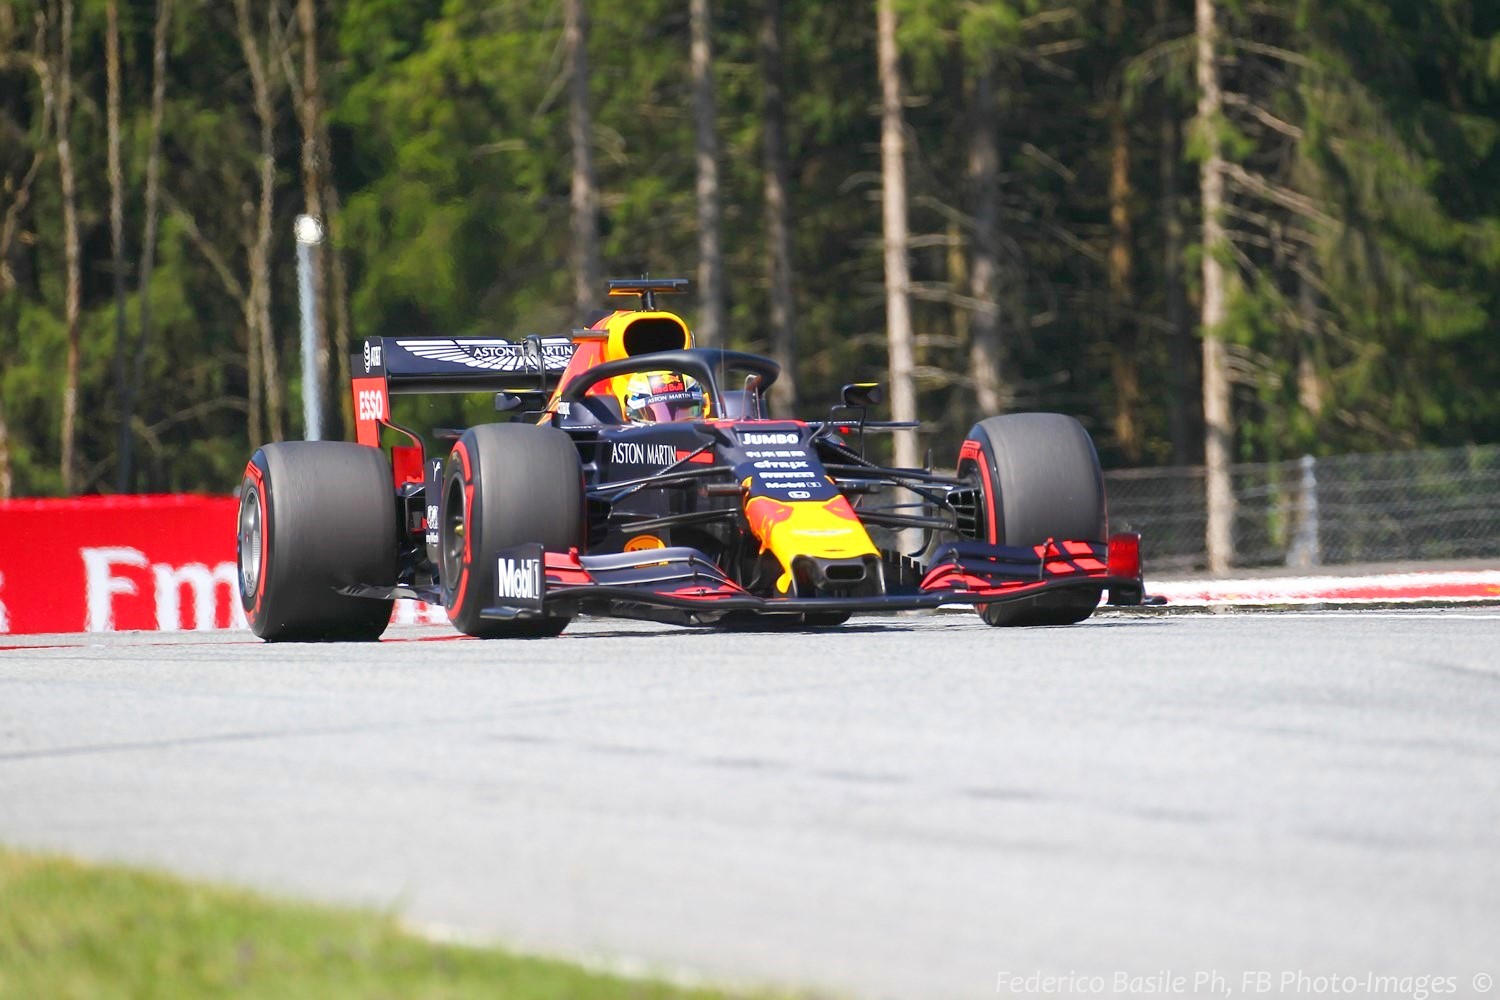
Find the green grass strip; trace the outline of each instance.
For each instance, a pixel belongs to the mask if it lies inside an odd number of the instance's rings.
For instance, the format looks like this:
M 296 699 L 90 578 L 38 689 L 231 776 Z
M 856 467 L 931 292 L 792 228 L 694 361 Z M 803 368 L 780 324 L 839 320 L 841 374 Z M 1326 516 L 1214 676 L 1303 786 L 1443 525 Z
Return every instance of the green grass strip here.
M 272 900 L 246 891 L 195 883 L 160 874 L 0 849 L 0 998 L 47 998 L 51 1000 L 114 998 L 346 998 L 532 1000 L 614 998 L 677 1000 L 723 998 L 729 994 L 597 973 L 566 962 L 520 956 L 495 949 L 437 944 L 403 931 L 390 916 Z

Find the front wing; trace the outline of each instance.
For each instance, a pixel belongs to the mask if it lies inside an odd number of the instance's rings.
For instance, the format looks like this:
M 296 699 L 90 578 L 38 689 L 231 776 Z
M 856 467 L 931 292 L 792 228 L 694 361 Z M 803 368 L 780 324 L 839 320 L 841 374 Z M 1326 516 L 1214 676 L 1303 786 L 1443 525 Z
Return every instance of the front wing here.
M 500 619 L 584 613 L 707 623 L 731 612 L 774 615 L 836 612 L 869 613 L 930 609 L 951 604 L 985 605 L 1026 599 L 1045 593 L 1084 588 L 1108 590 L 1111 605 L 1156 603 L 1144 594 L 1137 534 L 1121 534 L 1104 543 L 1071 540 L 1053 541 L 1029 549 L 974 542 L 949 543 L 938 550 L 916 585 L 889 586 L 882 596 L 766 597 L 750 593 L 731 580 L 715 562 L 698 549 L 679 547 L 597 556 L 543 551 L 540 546 L 525 546 L 500 554 L 497 603 L 482 616 Z

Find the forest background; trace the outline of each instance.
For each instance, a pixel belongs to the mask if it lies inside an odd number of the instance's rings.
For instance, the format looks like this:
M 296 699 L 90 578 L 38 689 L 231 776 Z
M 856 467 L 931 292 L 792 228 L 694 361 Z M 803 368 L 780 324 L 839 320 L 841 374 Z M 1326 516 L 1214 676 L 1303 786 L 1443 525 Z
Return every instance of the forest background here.
M 921 437 L 897 444 L 897 460 L 950 462 L 969 423 L 1012 409 L 1074 413 L 1091 430 L 1106 467 L 1208 463 L 1209 502 L 1228 462 L 1500 440 L 1500 5 L 1489 0 L 480 0 L 0 0 L 0 496 L 147 491 L 229 491 L 253 445 L 302 433 L 294 218 L 304 212 L 326 219 L 330 238 L 320 249 L 318 365 L 334 437 L 348 433 L 348 350 L 366 335 L 521 335 L 564 331 L 603 299 L 604 276 L 692 276 L 684 312 L 706 342 L 772 353 L 787 365 L 780 412 L 820 413 L 844 382 L 872 376 L 890 381 L 893 415 L 925 418 Z

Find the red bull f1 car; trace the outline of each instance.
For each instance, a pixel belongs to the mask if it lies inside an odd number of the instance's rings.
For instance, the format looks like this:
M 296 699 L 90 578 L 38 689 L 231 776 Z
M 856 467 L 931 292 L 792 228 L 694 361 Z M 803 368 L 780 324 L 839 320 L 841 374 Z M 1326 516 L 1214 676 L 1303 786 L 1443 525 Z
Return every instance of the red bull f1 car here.
M 839 625 L 851 615 L 969 605 L 994 626 L 1070 625 L 1090 617 L 1102 599 L 1124 606 L 1145 602 L 1138 535 L 1108 535 L 1103 481 L 1092 441 L 1077 420 L 1059 414 L 1025 413 L 991 417 L 976 424 L 957 448 L 953 472 L 884 466 L 866 457 L 866 435 L 915 427 L 867 417 L 882 395 L 876 383 L 853 383 L 822 420 L 771 417 L 765 395 L 780 374 L 777 363 L 754 354 L 696 347 L 687 323 L 655 301 L 686 286 L 682 279 L 611 281 L 610 295 L 634 297 L 638 307 L 616 309 L 567 336 L 510 341 L 482 338 L 370 338 L 356 358 L 352 387 L 358 442 L 293 442 L 264 445 L 250 459 L 241 488 L 237 535 L 240 594 L 251 629 L 264 640 L 373 640 L 386 629 L 396 598 L 440 602 L 459 631 L 484 639 L 556 636 L 578 615 L 615 616 L 697 626 L 819 627 Z M 490 392 L 511 420 L 421 434 L 392 420 L 393 395 Z

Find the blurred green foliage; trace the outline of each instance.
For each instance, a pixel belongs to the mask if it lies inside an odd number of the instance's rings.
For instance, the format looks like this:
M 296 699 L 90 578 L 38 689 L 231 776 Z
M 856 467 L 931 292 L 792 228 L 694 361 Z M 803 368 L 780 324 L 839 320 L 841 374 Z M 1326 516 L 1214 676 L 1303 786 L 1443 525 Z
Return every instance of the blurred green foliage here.
M 1500 440 L 1500 310 L 1494 278 L 1500 252 L 1500 5 L 1472 0 L 1269 0 L 1224 5 L 1226 116 L 1219 123 L 1231 160 L 1232 345 L 1240 458 Z M 1130 297 L 1145 461 L 1168 462 L 1173 381 L 1168 219 L 1182 218 L 1177 256 L 1187 317 L 1194 316 L 1198 266 L 1192 8 L 1186 0 L 899 0 L 907 82 L 916 324 L 926 442 L 945 463 L 976 413 L 967 373 L 964 259 L 974 237 L 966 176 L 969 102 L 977 68 L 992 67 L 997 91 L 1004 377 L 1016 408 L 1070 411 L 1091 428 L 1107 465 L 1124 460 L 1111 429 L 1114 313 L 1105 273 L 1110 221 L 1108 106 L 1123 101 L 1129 136 Z M 332 228 L 348 272 L 353 335 L 553 333 L 569 325 L 569 156 L 561 7 L 550 0 L 319 0 L 319 52 L 342 215 Z M 244 286 L 257 196 L 258 127 L 231 3 L 176 0 L 168 64 L 163 185 L 168 196 L 152 287 L 137 288 L 155 2 L 121 0 L 129 325 L 133 337 L 137 295 L 150 294 L 156 323 L 138 390 L 136 490 L 228 490 L 250 449 L 245 311 L 211 254 Z M 831 399 L 840 383 L 885 371 L 873 4 L 848 0 L 807 0 L 785 8 L 788 127 L 801 383 L 808 399 Z M 687 4 L 681 0 L 589 0 L 594 139 L 606 273 L 693 275 L 696 263 Z M 15 284 L 0 287 L 0 443 L 18 495 L 56 493 L 64 343 L 63 240 L 56 156 L 47 156 L 5 260 Z M 80 482 L 91 491 L 113 484 L 118 414 L 105 143 L 104 0 L 75 0 L 73 143 L 78 170 L 84 285 Z M 752 350 L 768 347 L 759 67 L 760 4 L 715 4 L 714 39 L 732 344 Z M 251 0 L 270 49 L 278 111 L 272 319 L 288 385 L 288 426 L 301 425 L 292 221 L 302 203 L 294 96 L 301 58 L 292 0 Z M 50 149 L 38 78 L 24 60 L 52 0 L 5 0 L 0 9 L 0 213 L 8 210 L 35 153 Z M 1170 123 L 1184 141 L 1162 142 Z

